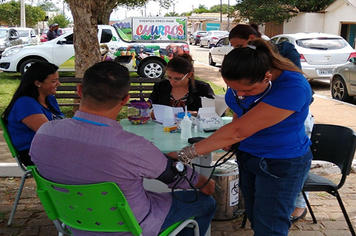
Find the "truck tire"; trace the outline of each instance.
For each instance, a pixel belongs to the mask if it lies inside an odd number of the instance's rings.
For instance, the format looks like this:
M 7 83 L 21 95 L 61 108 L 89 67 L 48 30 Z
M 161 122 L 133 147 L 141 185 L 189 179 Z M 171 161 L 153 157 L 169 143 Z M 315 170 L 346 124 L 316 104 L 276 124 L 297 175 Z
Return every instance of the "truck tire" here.
M 154 79 L 157 78 L 162 78 L 164 75 L 164 64 L 157 60 L 147 60 L 141 63 L 140 62 L 138 73 L 143 77 Z
M 37 59 L 27 59 L 29 60 L 25 60 L 20 66 L 20 72 L 22 76 L 25 73 L 32 63 L 40 61 L 44 61 L 45 60 Z

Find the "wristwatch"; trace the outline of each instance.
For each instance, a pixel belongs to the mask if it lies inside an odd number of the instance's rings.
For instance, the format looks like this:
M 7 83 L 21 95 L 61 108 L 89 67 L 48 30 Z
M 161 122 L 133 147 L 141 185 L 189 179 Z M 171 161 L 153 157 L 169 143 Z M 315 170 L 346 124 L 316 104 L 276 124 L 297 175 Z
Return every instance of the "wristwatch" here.
M 173 168 L 176 173 L 181 176 L 186 176 L 187 172 L 186 174 L 186 167 L 181 161 L 177 161 L 173 163 Z

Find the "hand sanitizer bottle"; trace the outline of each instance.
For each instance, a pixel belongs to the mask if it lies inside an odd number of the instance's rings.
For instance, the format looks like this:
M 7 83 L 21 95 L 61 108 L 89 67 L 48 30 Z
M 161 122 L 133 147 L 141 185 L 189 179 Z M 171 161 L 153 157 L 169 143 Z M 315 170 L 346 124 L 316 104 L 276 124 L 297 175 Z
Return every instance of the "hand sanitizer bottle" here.
M 185 108 L 185 115 L 183 119 L 180 124 L 181 128 L 181 139 L 188 139 L 192 137 L 191 126 L 192 128 L 192 122 L 189 118 L 187 114 L 187 105 Z

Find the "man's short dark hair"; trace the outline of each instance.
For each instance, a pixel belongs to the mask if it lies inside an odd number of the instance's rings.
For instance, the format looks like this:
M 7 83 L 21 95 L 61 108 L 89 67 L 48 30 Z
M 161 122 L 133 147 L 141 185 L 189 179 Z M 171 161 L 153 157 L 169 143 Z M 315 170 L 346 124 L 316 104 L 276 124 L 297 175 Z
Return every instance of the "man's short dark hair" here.
M 130 77 L 129 72 L 127 68 L 113 61 L 104 61 L 97 63 L 88 69 L 87 69 L 84 75 L 82 83 L 82 88 L 83 98 L 91 97 L 90 99 L 100 103 L 114 102 L 118 102 L 122 100 L 128 93 L 130 88 Z

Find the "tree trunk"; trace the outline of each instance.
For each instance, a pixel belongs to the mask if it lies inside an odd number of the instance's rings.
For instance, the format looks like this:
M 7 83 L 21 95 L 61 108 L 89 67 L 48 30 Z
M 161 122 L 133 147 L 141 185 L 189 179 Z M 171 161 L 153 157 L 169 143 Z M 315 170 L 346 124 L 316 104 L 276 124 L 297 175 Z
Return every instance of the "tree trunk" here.
M 102 9 L 110 0 L 68 0 L 68 3 L 71 10 L 74 21 L 73 39 L 75 54 L 75 76 L 78 78 L 82 78 L 86 69 L 98 62 L 100 62 L 100 57 L 99 44 L 97 34 L 97 26 L 98 18 L 99 14 Z
M 109 24 L 110 20 L 110 16 L 113 10 L 117 5 L 117 0 L 108 0 L 108 1 L 104 8 L 103 6 L 101 9 L 98 16 L 98 24 L 110 25 Z

